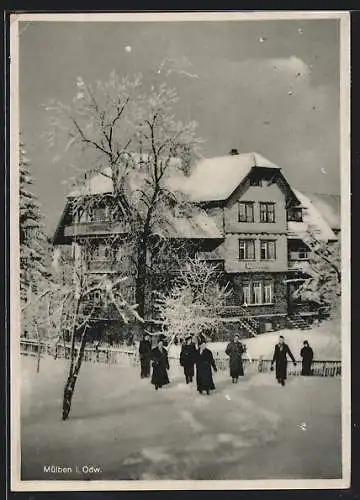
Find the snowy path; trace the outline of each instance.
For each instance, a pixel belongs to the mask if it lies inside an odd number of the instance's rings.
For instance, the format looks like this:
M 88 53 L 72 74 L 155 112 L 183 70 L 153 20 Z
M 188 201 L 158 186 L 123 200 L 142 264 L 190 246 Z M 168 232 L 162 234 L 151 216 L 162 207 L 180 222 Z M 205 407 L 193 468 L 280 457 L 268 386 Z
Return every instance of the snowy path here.
M 69 420 L 63 423 L 60 418 L 62 386 L 66 367 L 63 361 L 43 360 L 40 373 L 36 375 L 33 360 L 25 358 L 23 362 L 22 417 L 22 435 L 23 479 L 173 479 L 252 479 L 266 477 L 339 477 L 339 461 L 337 457 L 340 439 L 340 379 L 291 379 L 285 388 L 276 385 L 271 375 L 249 375 L 234 386 L 225 374 L 215 374 L 216 391 L 209 396 L 197 394 L 194 386 L 184 384 L 182 378 L 172 379 L 170 385 L 156 392 L 147 380 L 140 380 L 136 369 L 83 365 Z M 74 468 L 73 472 L 66 475 L 44 473 L 44 465 L 62 465 Z M 101 471 L 93 475 L 76 472 L 76 468 L 86 464 L 100 467 Z M 305 421 L 307 430 L 299 428 Z

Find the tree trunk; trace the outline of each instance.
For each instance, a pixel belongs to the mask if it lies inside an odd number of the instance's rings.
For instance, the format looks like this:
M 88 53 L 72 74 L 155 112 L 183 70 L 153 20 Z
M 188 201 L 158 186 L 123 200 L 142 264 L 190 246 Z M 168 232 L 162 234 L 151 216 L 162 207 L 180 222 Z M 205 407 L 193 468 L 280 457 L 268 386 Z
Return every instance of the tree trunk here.
M 62 413 L 62 420 L 66 420 L 68 418 L 71 408 L 72 399 L 74 394 L 76 384 L 83 359 L 87 338 L 87 329 L 86 326 L 81 339 L 80 349 L 75 364 L 71 363 L 68 378 L 64 390 L 63 402 Z
M 37 365 L 36 372 L 39 373 L 40 369 L 41 352 L 41 344 L 39 339 L 38 344 L 38 348 L 37 361 Z
M 75 311 L 73 320 L 72 331 L 71 343 L 70 358 L 70 366 L 69 373 L 72 373 L 73 369 L 76 350 L 75 347 L 75 340 L 77 328 L 76 329 L 77 320 L 80 308 L 80 298 L 76 298 L 77 302 L 75 307 Z
M 36 373 L 39 373 L 40 369 L 41 351 L 41 341 L 39 332 L 36 322 L 34 326 L 36 332 L 37 338 L 37 348 L 38 346 L 37 353 L 37 362 Z
M 145 237 L 139 245 L 137 259 L 137 267 L 136 290 L 136 297 L 135 299 L 138 306 L 137 310 L 140 316 L 144 319 L 145 313 L 146 286 L 147 272 L 147 261 L 146 263 L 147 247 L 146 241 Z M 142 329 L 144 328 L 144 324 L 139 322 L 139 328 Z

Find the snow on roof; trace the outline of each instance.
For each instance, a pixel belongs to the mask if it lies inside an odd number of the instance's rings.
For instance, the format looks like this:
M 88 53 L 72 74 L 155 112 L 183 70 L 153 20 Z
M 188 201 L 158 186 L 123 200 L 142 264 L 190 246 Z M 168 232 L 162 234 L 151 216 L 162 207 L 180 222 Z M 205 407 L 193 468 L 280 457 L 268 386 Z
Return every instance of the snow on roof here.
M 95 173 L 89 173 L 83 184 L 76 188 L 67 195 L 68 198 L 87 195 L 93 195 L 111 193 L 113 192 L 112 172 L 110 167 L 107 167 Z M 139 168 L 132 170 L 132 174 L 127 177 L 127 180 L 130 188 L 134 190 L 142 187 L 143 181 L 146 174 L 145 172 L 146 168 L 145 164 L 148 157 L 146 154 L 139 155 L 132 152 L 132 156 L 138 163 Z M 170 162 L 166 169 L 164 180 L 169 178 L 171 176 L 176 176 L 180 174 L 179 167 L 182 161 L 178 158 L 171 158 Z
M 254 167 L 261 167 L 281 170 L 278 166 L 257 153 L 245 153 L 233 155 L 203 159 L 195 166 L 190 176 L 186 176 L 179 170 L 179 158 L 173 158 L 172 167 L 168 171 L 164 181 L 169 189 L 182 192 L 188 197 L 190 201 L 218 201 L 227 199 L 250 171 Z M 67 197 L 74 197 L 84 195 L 89 195 L 111 193 L 113 189 L 111 177 L 111 170 L 108 166 L 100 172 L 90 175 L 86 180 L 83 185 L 71 192 Z M 133 190 L 138 182 L 139 176 L 136 180 L 132 179 Z
M 312 203 L 317 209 L 332 229 L 338 230 L 340 229 L 341 221 L 340 213 L 341 211 L 341 200 L 340 195 L 329 194 L 309 193 L 305 193 Z
M 102 172 L 90 175 L 86 180 L 83 185 L 75 189 L 67 195 L 68 198 L 86 195 L 90 195 L 110 193 L 112 192 L 113 188 L 111 176 L 111 171 L 110 167 L 102 169 Z
M 191 201 L 219 201 L 227 199 L 230 196 L 253 167 L 261 167 L 281 170 L 278 166 L 257 153 L 245 153 L 204 159 L 199 162 L 194 168 L 190 176 L 179 175 L 169 179 L 168 186 L 172 189 L 182 191 L 187 194 Z
M 289 232 L 291 236 L 295 235 L 301 238 L 306 233 L 310 230 L 313 231 L 318 239 L 326 241 L 331 240 L 337 240 L 336 236 L 328 222 L 316 205 L 312 201 L 309 196 L 295 189 L 292 189 L 299 200 L 303 208 L 305 209 L 303 215 L 303 222 L 295 222 L 289 221 L 288 226 Z
M 169 189 L 183 193 L 189 200 L 194 202 L 226 200 L 234 191 L 248 174 L 254 166 L 280 170 L 278 166 L 257 153 L 246 153 L 205 159 L 201 160 L 194 168 L 190 176 L 185 176 L 179 168 L 179 158 L 174 158 L 171 167 L 168 171 L 164 182 Z M 295 195 L 305 209 L 303 223 L 289 222 L 289 230 L 290 234 L 301 237 L 301 233 L 304 233 L 310 229 L 315 229 L 319 237 L 325 240 L 337 239 L 332 229 L 340 229 L 340 197 L 335 195 L 309 194 L 293 189 Z M 169 212 L 166 228 L 156 228 L 160 233 L 165 232 L 168 236 L 192 238 L 219 238 L 223 236 L 214 219 L 204 212 L 200 211 L 189 217 L 177 217 Z M 110 168 L 105 168 L 103 171 L 89 176 L 83 186 L 71 192 L 67 197 L 74 197 L 87 194 L 100 194 L 111 193 L 113 189 Z M 140 166 L 128 180 L 130 191 L 135 191 L 143 186 L 145 173 Z
M 161 227 L 156 227 L 155 231 L 165 237 L 182 238 L 194 239 L 205 238 L 220 239 L 224 237 L 221 231 L 218 227 L 214 219 L 202 210 L 200 210 L 190 216 L 192 217 L 177 217 L 169 211 L 165 215 L 165 220 L 162 222 Z

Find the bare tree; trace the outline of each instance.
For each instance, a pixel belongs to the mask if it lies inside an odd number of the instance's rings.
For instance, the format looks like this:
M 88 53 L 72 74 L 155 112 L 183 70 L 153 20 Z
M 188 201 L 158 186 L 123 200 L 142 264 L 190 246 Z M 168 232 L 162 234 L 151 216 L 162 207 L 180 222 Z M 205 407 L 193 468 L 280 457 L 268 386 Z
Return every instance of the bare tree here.
M 110 193 L 106 193 L 107 198 L 111 197 L 114 213 L 124 218 L 129 227 L 127 233 L 128 245 L 132 244 L 136 270 L 135 285 L 139 316 L 144 317 L 148 278 L 148 253 L 154 242 L 154 235 L 169 208 L 177 203 L 180 195 L 170 190 L 167 180 L 172 171 L 183 168 L 179 158 L 186 151 L 187 156 L 196 146 L 195 129 L 197 125 L 193 122 L 183 123 L 174 117 L 173 110 L 179 99 L 176 90 L 160 82 L 146 88 L 141 77 L 121 77 L 113 71 L 105 82 L 97 82 L 95 86 L 88 84 L 80 77 L 77 81 L 77 93 L 72 103 L 68 105 L 55 101 L 50 101 L 46 107 L 50 114 L 50 124 L 47 136 L 50 145 L 54 145 L 57 138 L 68 136 L 68 141 L 64 146 L 65 152 L 71 147 L 76 147 L 86 158 L 90 158 L 94 166 L 91 176 L 94 172 L 111 180 L 112 189 Z M 96 199 L 87 192 L 87 180 L 83 177 L 83 184 L 73 200 L 74 207 L 87 212 Z M 87 170 L 83 167 L 82 174 Z M 100 201 L 97 196 L 96 203 Z

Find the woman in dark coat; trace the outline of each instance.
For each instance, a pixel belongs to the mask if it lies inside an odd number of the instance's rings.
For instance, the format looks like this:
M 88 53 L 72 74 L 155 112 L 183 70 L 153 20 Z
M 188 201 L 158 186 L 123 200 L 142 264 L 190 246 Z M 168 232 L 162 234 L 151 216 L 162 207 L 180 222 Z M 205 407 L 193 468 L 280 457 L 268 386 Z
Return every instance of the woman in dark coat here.
M 239 376 L 244 376 L 244 372 L 243 365 L 242 356 L 246 351 L 245 346 L 241 343 L 238 335 L 235 335 L 233 341 L 229 343 L 225 351 L 225 352 L 229 357 L 230 377 L 232 378 L 232 382 L 235 383 L 238 381 Z
M 271 371 L 275 362 L 276 367 L 276 378 L 278 382 L 283 386 L 285 385 L 285 381 L 287 377 L 287 355 L 290 357 L 296 367 L 296 361 L 288 346 L 285 342 L 283 336 L 279 336 L 279 343 L 275 347 L 273 357 L 271 364 Z
M 195 344 L 192 342 L 192 338 L 190 336 L 185 339 L 185 343 L 182 346 L 180 357 L 180 364 L 183 368 L 186 381 L 187 385 L 188 384 L 193 381 L 196 352 Z
M 141 370 L 141 378 L 148 378 L 150 375 L 151 352 L 151 343 L 150 338 L 148 334 L 146 334 L 139 344 L 139 351 Z
M 309 345 L 308 341 L 304 341 L 303 346 L 300 352 L 300 354 L 302 358 L 302 370 L 301 374 L 304 376 L 310 376 L 312 373 L 311 367 L 313 360 L 313 350 Z
M 167 350 L 164 348 L 162 339 L 160 339 L 157 346 L 151 352 L 151 357 L 153 369 L 151 383 L 155 386 L 155 390 L 157 390 L 163 386 L 169 384 L 169 380 L 167 372 L 169 366 Z
M 215 390 L 215 386 L 213 380 L 212 369 L 217 373 L 217 368 L 214 360 L 212 352 L 206 347 L 206 342 L 202 338 L 200 346 L 197 350 L 196 359 L 196 372 L 197 390 L 201 395 L 204 390 L 209 395 L 211 390 Z

